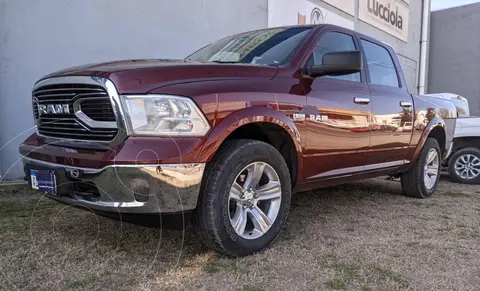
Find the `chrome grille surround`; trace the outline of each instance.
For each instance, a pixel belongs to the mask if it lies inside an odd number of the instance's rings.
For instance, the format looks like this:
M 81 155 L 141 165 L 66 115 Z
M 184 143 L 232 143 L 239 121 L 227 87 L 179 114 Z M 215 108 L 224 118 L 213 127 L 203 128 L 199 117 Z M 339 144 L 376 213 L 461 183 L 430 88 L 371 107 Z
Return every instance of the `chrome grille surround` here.
M 36 83 L 33 90 L 33 110 L 37 134 L 49 142 L 98 143 L 110 146 L 124 140 L 127 135 L 125 129 L 125 121 L 118 93 L 115 86 L 111 80 L 101 77 L 70 76 L 66 77 L 56 77 L 43 80 Z M 39 105 L 46 104 L 69 104 L 70 108 L 69 113 L 39 115 Z

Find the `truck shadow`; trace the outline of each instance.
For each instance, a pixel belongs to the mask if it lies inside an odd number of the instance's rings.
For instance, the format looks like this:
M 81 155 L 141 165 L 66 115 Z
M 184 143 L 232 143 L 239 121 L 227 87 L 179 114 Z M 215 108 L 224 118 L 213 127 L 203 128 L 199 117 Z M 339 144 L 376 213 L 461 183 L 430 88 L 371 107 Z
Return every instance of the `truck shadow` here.
M 296 225 L 300 227 L 291 230 L 295 232 L 301 232 L 304 219 L 321 219 L 326 215 L 335 214 L 340 224 L 342 223 L 342 213 L 356 213 L 361 216 L 372 205 L 387 205 L 393 201 L 405 199 L 401 193 L 401 188 L 398 182 L 378 178 L 360 182 L 352 183 L 339 186 L 331 187 L 295 194 L 292 198 L 289 220 L 289 225 Z M 94 220 L 100 220 L 96 237 L 91 237 L 90 240 L 95 239 L 95 243 L 106 244 L 101 247 L 122 248 L 128 248 L 132 245 L 137 245 L 135 240 L 139 238 L 151 242 L 158 241 L 155 247 L 162 256 L 166 254 L 170 257 L 174 254 L 181 256 L 201 252 L 210 252 L 198 242 L 190 224 L 191 213 L 181 216 L 163 218 L 155 217 L 156 222 L 146 226 L 142 226 L 124 221 L 114 220 L 97 216 Z M 88 223 L 87 219 L 73 226 L 71 221 L 64 220 L 62 224 L 57 224 L 56 232 L 61 232 L 66 239 L 70 234 L 73 238 L 79 234 L 71 229 L 77 229 L 83 224 Z M 187 227 L 181 227 L 185 221 Z M 83 216 L 83 210 L 78 214 Z M 162 228 L 157 227 L 161 224 Z

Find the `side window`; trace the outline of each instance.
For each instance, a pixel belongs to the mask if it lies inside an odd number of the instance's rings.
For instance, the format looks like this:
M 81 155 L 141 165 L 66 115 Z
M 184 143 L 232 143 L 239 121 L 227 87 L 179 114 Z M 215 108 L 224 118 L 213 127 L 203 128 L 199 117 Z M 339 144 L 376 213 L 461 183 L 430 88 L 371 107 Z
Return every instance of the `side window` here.
M 323 56 L 328 52 L 351 51 L 356 50 L 354 40 L 352 36 L 346 34 L 334 32 L 330 32 L 323 36 L 319 41 L 314 49 L 312 57 L 309 61 L 309 65 L 321 65 L 323 60 Z M 342 80 L 360 82 L 361 80 L 360 73 L 354 73 L 354 74 L 338 76 L 327 76 L 323 78 L 330 78 Z
M 370 80 L 371 84 L 380 85 L 390 86 L 395 87 L 399 87 L 398 76 L 391 56 L 388 50 L 381 46 L 365 40 L 361 40 L 365 53 L 367 59 L 367 63 L 370 76 Z

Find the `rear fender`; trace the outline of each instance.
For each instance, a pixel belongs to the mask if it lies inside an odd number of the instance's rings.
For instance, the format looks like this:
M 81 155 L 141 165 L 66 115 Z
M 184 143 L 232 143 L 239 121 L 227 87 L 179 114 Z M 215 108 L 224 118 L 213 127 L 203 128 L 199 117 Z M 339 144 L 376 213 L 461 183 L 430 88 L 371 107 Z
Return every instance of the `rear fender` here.
M 409 160 L 412 161 L 408 164 L 406 164 L 406 167 L 401 171 L 407 171 L 413 166 L 414 162 L 415 161 L 419 158 L 422 150 L 430 134 L 434 129 L 439 127 L 443 129 L 445 131 L 446 126 L 444 120 L 440 118 L 434 116 L 426 126 L 423 131 L 416 148 L 413 157 Z M 447 144 L 443 145 L 444 149 L 447 149 Z

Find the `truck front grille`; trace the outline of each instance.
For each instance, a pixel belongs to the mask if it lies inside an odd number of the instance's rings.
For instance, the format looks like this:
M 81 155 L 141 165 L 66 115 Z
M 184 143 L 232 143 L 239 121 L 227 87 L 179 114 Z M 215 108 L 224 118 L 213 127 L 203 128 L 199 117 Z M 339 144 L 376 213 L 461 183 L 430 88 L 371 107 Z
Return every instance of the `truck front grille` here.
M 38 131 L 43 136 L 65 139 L 92 140 L 93 141 L 110 141 L 114 139 L 117 134 L 117 130 L 116 126 L 102 126 L 107 122 L 115 125 L 116 120 L 108 93 L 103 87 L 89 84 L 56 84 L 52 85 L 46 85 L 35 89 L 33 93 L 33 109 Z M 82 111 L 87 117 L 79 117 L 74 111 Z
M 81 110 L 88 116 L 92 119 L 98 121 L 110 121 L 115 122 L 115 117 L 112 109 L 111 102 L 109 98 L 97 98 L 99 99 L 85 101 L 81 103 Z

